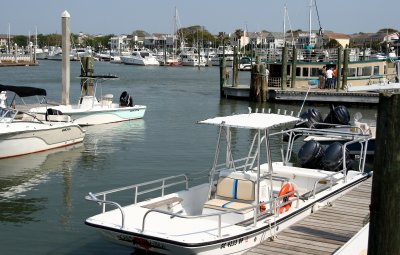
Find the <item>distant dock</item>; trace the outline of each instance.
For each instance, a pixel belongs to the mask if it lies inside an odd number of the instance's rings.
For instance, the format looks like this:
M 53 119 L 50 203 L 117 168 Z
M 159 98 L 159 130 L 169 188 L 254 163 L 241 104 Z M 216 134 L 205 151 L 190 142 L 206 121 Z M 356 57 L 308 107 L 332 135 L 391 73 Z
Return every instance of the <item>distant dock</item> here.
M 340 103 L 371 104 L 377 104 L 379 101 L 379 93 L 373 92 L 349 92 L 342 90 L 337 91 L 332 89 L 331 90 L 325 89 L 313 88 L 309 90 L 307 97 L 307 102 L 320 103 L 333 103 L 331 102 Z M 296 88 L 297 89 L 288 88 L 282 91 L 281 88 L 269 87 L 268 90 L 268 101 L 280 101 L 284 102 L 291 101 L 304 101 L 308 90 L 304 89 Z M 230 98 L 241 99 L 248 100 L 250 93 L 250 85 L 238 85 L 235 87 L 229 86 L 225 86 L 223 90 L 225 97 Z
M 39 64 L 38 62 L 32 63 L 34 62 L 16 62 L 18 63 L 12 62 L 0 62 L 0 67 L 7 67 L 24 66 L 38 66 Z

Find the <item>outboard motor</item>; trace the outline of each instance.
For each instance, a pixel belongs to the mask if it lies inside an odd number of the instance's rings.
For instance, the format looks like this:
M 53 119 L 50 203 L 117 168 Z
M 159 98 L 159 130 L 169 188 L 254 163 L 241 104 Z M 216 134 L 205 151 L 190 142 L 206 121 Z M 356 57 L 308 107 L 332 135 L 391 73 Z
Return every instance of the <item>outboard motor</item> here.
M 50 108 L 48 108 L 46 112 L 47 115 L 63 115 L 63 113 L 59 110 L 54 109 Z
M 318 128 L 318 123 L 323 123 L 323 118 L 321 113 L 318 109 L 312 108 L 311 108 L 306 111 L 302 113 L 301 112 L 300 118 L 304 120 L 303 122 L 298 125 L 295 126 L 299 127 L 316 128 Z
M 343 153 L 344 145 L 338 142 L 335 142 L 331 144 L 326 148 L 324 157 L 322 159 L 322 164 L 324 169 L 329 171 L 333 171 L 336 172 L 342 169 L 343 163 Z M 351 169 L 353 165 L 353 163 L 350 157 L 349 152 L 346 147 L 345 155 L 346 167 L 347 169 Z
M 300 161 L 301 166 L 306 168 L 321 169 L 322 167 L 322 163 L 321 161 L 325 154 L 324 148 L 322 147 L 320 143 L 314 140 L 310 140 L 305 143 L 300 149 L 298 153 L 298 157 Z
M 324 123 L 334 124 L 343 125 L 349 125 L 350 119 L 350 115 L 348 110 L 345 106 L 341 105 L 340 106 L 334 107 L 333 107 L 327 116 L 324 121 Z
M 120 106 L 129 106 L 130 102 L 129 103 L 130 99 L 129 101 L 130 97 L 129 94 L 125 91 L 123 91 L 120 97 Z
M 321 128 L 321 124 L 317 124 L 319 123 L 323 123 L 323 118 L 321 113 L 318 109 L 312 108 L 311 108 L 306 111 L 300 114 L 300 116 L 299 116 L 302 120 L 303 121 L 298 123 L 294 126 L 296 127 L 315 128 Z M 289 141 L 289 136 L 286 132 L 283 135 L 283 139 L 284 143 Z M 293 139 L 296 139 L 300 136 L 297 136 Z
M 63 113 L 59 110 L 54 109 L 50 108 L 49 107 L 46 111 L 45 116 L 45 120 L 48 121 L 48 116 L 51 115 L 63 115 Z

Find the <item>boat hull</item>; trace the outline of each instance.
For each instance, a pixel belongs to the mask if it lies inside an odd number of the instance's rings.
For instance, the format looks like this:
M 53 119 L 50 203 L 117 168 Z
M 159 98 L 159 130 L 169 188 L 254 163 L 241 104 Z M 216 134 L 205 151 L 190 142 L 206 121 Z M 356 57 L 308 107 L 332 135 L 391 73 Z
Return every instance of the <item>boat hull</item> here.
M 143 118 L 145 113 L 146 107 L 130 107 L 128 108 L 122 108 L 111 110 L 92 112 L 88 113 L 88 112 L 73 113 L 75 112 L 65 113 L 71 116 L 75 123 L 81 126 L 88 126 L 92 125 L 112 123 L 126 121 Z
M 170 238 L 162 238 L 155 236 L 146 235 L 146 232 L 133 232 L 109 227 L 97 224 L 87 220 L 85 224 L 95 228 L 107 239 L 113 242 L 121 245 L 128 246 L 148 252 L 153 252 L 163 254 L 241 254 L 245 252 L 264 241 L 270 238 L 274 238 L 276 234 L 323 207 L 329 205 L 339 197 L 370 177 L 368 174 L 357 178 L 337 189 L 333 192 L 329 192 L 319 198 L 315 199 L 296 210 L 280 217 L 274 222 L 269 223 L 265 218 L 259 220 L 256 228 L 252 224 L 246 227 L 246 231 L 236 235 L 226 235 L 212 240 L 195 243 L 190 243 L 175 241 Z
M 18 156 L 58 148 L 78 143 L 83 141 L 85 133 L 78 125 L 59 125 L 59 127 L 46 129 L 34 129 L 37 124 L 21 123 L 21 125 L 25 125 L 26 129 L 18 131 L 12 131 L 10 125 L 8 126 L 1 127 L 2 131 L 0 134 L 0 159 L 5 158 Z
M 80 108 L 69 105 L 67 106 L 64 105 L 60 106 L 55 106 L 50 108 L 61 111 L 63 114 L 68 115 L 73 119 L 74 123 L 83 126 L 88 126 L 92 125 L 112 123 L 126 121 L 143 118 L 146 110 L 146 106 L 137 105 L 130 107 L 102 107 L 102 106 L 90 108 Z M 45 107 L 31 109 L 32 112 L 44 114 L 48 108 Z

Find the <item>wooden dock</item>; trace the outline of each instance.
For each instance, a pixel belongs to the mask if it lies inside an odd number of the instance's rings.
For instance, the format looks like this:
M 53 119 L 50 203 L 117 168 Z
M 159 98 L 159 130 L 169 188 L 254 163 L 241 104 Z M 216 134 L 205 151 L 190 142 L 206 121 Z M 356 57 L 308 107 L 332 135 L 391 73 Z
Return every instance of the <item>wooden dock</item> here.
M 273 240 L 267 240 L 244 254 L 248 255 L 273 254 L 314 255 L 332 254 L 344 245 L 348 241 L 365 225 L 369 222 L 369 207 L 371 199 L 372 178 L 369 179 L 360 184 L 334 202 L 332 206 L 326 207 L 321 209 L 290 227 L 278 233 L 277 237 Z
M 349 92 L 342 90 L 337 91 L 332 89 L 324 89 L 312 88 L 309 92 L 307 96 L 307 102 L 324 103 L 332 103 L 332 102 L 368 104 L 377 104 L 379 101 L 379 93 L 375 92 Z M 283 101 L 285 102 L 302 101 L 305 99 L 307 92 L 308 88 L 295 88 L 297 89 L 288 88 L 282 91 L 280 88 L 276 88 L 268 87 L 268 101 Z M 243 99 L 248 100 L 250 93 L 250 85 L 239 85 L 235 87 L 229 86 L 223 88 L 224 95 L 229 98 Z

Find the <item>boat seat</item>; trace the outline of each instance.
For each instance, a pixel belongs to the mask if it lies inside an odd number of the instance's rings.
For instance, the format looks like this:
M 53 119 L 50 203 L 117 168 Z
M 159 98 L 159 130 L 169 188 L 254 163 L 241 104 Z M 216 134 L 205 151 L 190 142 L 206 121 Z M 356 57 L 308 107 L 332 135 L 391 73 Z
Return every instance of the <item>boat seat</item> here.
M 103 96 L 101 101 L 100 102 L 101 105 L 104 106 L 110 106 L 112 105 L 113 95 L 111 94 L 107 94 Z
M 244 214 L 248 212 L 253 210 L 253 208 L 245 209 L 252 206 L 255 198 L 255 184 L 252 180 L 236 179 L 228 177 L 220 177 L 217 184 L 216 197 L 208 201 L 204 204 L 204 208 L 208 208 L 222 210 L 239 210 L 236 212 Z

